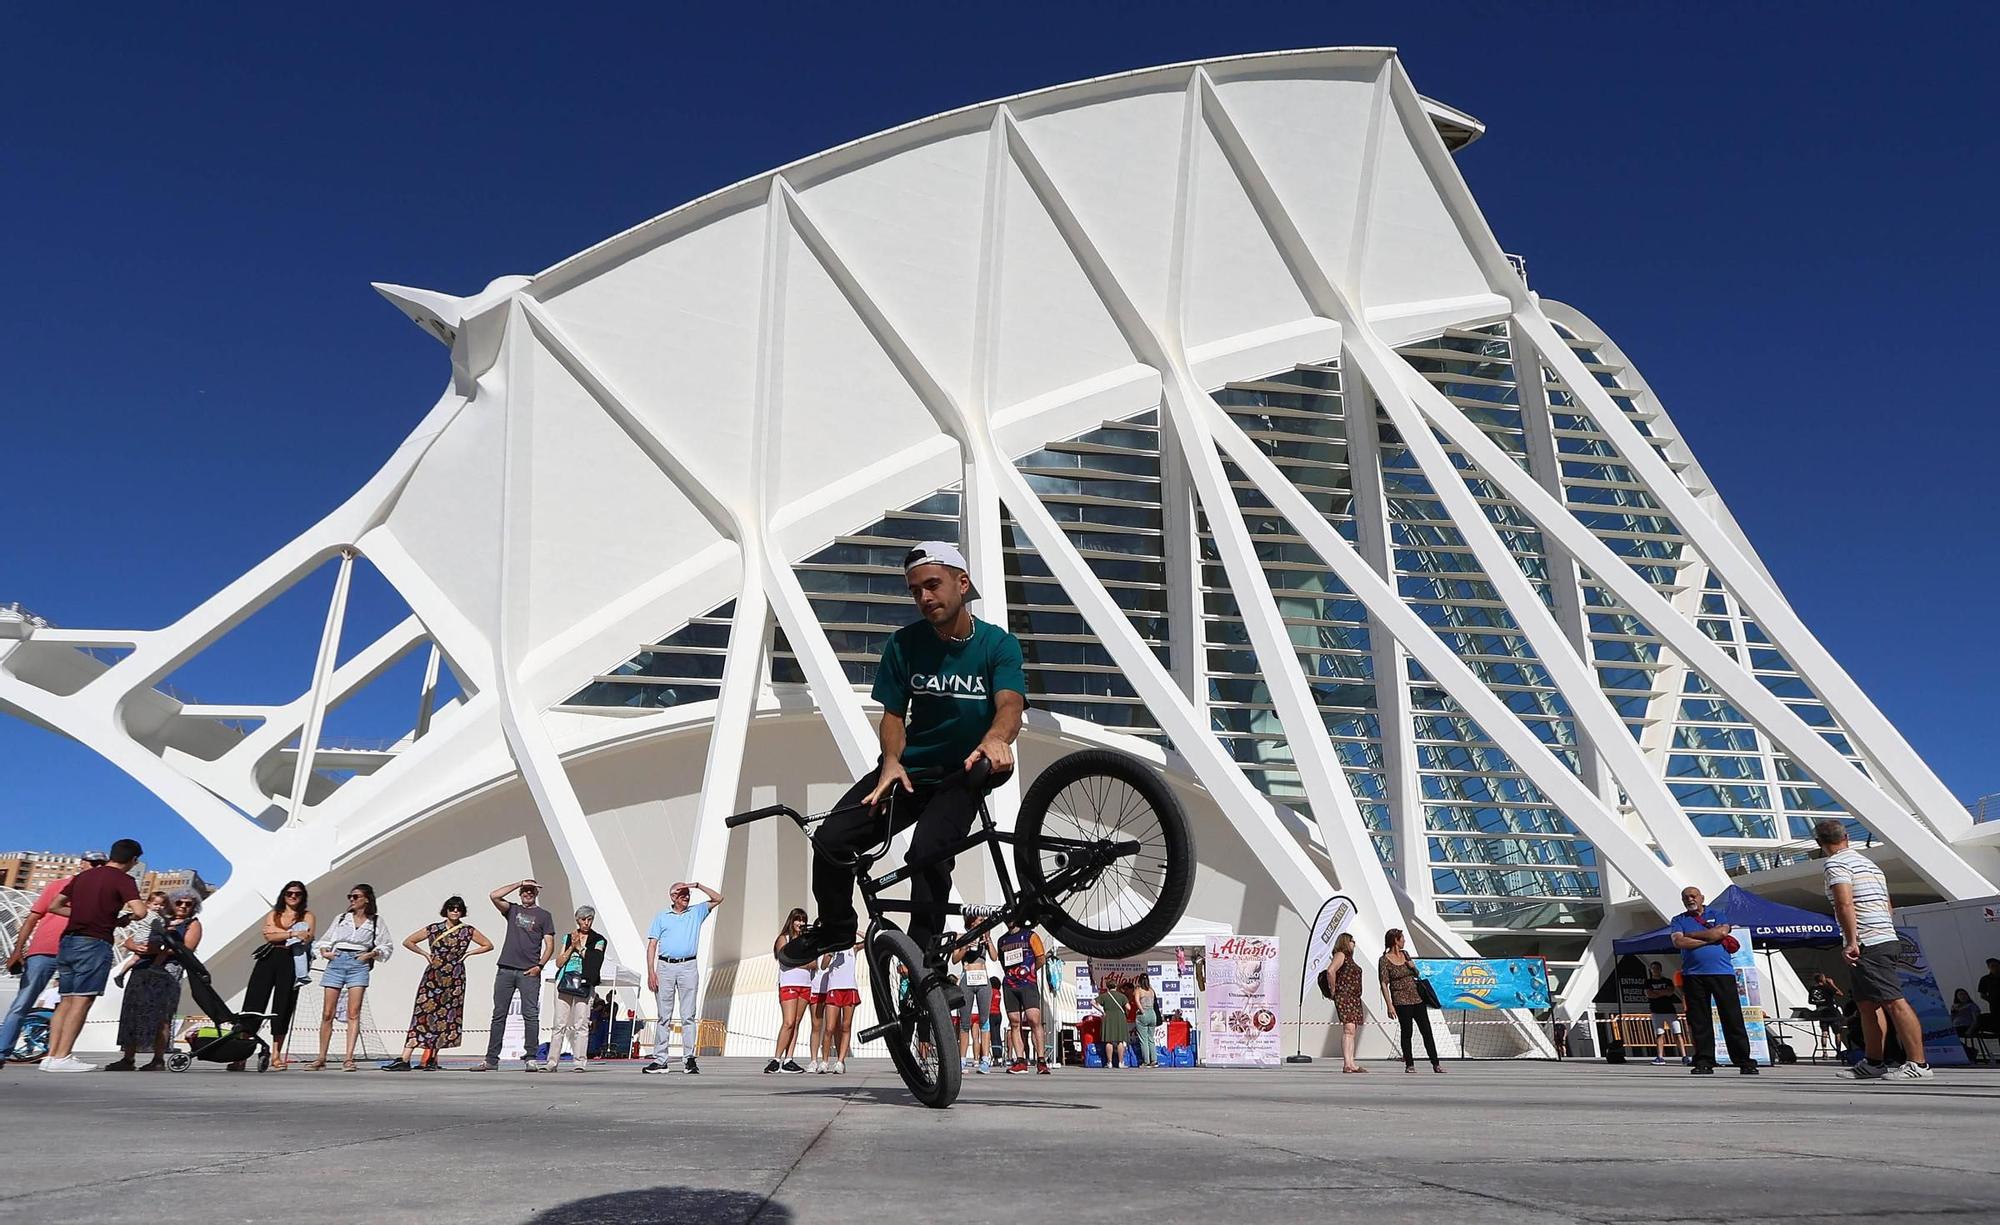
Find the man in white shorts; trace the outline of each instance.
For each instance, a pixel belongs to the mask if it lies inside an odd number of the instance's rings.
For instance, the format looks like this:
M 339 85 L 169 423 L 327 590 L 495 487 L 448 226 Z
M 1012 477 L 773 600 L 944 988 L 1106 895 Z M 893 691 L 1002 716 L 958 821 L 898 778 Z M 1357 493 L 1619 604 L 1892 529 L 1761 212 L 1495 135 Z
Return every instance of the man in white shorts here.
M 1865 1058 L 1836 1076 L 1859 1081 L 1931 1079 L 1934 1074 L 1925 1059 L 1922 1025 L 1903 992 L 1900 972 L 1904 958 L 1901 939 L 1895 930 L 1886 879 L 1880 868 L 1850 845 L 1846 824 L 1840 819 L 1824 819 L 1815 824 L 1814 839 L 1827 856 L 1822 864 L 1825 887 L 1844 937 L 1844 955 L 1854 970 L 1852 995 L 1858 1005 L 1864 1034 Z M 1905 1059 L 1897 1064 L 1884 1064 L 1887 1029 L 1893 1025 Z

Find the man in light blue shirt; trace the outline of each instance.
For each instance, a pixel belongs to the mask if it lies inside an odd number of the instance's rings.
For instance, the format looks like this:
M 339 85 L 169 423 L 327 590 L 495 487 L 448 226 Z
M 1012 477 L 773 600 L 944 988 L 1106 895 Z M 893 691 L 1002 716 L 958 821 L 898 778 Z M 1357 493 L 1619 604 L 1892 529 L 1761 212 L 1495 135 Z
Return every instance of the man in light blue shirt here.
M 640 1071 L 649 1075 L 673 1071 L 668 1059 L 670 1036 L 667 1027 L 678 997 L 684 1058 L 682 1068 L 687 1074 L 697 1074 L 695 1009 L 698 984 L 697 957 L 702 923 L 725 899 L 719 892 L 697 882 L 678 882 L 670 887 L 670 905 L 655 916 L 647 935 L 648 986 L 656 995 L 660 1030 L 652 1061 Z M 703 891 L 706 901 L 690 903 L 692 889 Z

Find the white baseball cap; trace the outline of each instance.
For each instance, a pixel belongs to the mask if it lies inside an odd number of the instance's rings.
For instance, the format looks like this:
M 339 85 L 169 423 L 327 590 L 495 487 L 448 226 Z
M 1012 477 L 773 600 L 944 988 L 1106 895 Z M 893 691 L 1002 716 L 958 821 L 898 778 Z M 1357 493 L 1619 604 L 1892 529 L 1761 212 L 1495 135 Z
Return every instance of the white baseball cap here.
M 903 561 L 906 574 L 911 570 L 923 565 L 937 564 L 969 574 L 969 565 L 958 547 L 946 541 L 922 541 L 908 551 Z M 981 599 L 976 585 L 972 585 L 968 593 L 967 599 Z

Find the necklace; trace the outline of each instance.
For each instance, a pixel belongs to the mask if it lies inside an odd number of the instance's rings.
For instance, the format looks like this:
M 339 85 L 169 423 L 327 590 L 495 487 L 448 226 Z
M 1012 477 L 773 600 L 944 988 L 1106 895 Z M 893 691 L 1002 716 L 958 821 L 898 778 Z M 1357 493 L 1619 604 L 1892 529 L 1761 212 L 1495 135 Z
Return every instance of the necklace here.
M 962 637 L 956 637 L 946 634 L 941 634 L 945 641 L 954 645 L 962 645 L 969 642 L 976 632 L 978 622 L 976 618 L 971 618 L 971 627 L 966 635 Z

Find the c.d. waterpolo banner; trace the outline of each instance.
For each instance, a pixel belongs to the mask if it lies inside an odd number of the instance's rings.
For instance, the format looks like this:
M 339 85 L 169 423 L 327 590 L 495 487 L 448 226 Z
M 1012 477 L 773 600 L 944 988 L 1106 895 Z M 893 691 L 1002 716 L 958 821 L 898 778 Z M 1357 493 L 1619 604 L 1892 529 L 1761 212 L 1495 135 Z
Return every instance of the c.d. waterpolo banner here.
M 1201 1048 L 1201 1063 L 1210 1066 L 1276 1066 L 1283 1062 L 1279 1032 L 1281 1005 L 1281 977 L 1278 938 L 1236 935 L 1206 937 L 1206 998 L 1208 1023 Z
M 1431 984 L 1443 1008 L 1473 1010 L 1526 1009 L 1548 1009 L 1551 1005 L 1544 962 L 1538 958 L 1505 959 L 1417 959 L 1415 964 L 1420 976 Z

